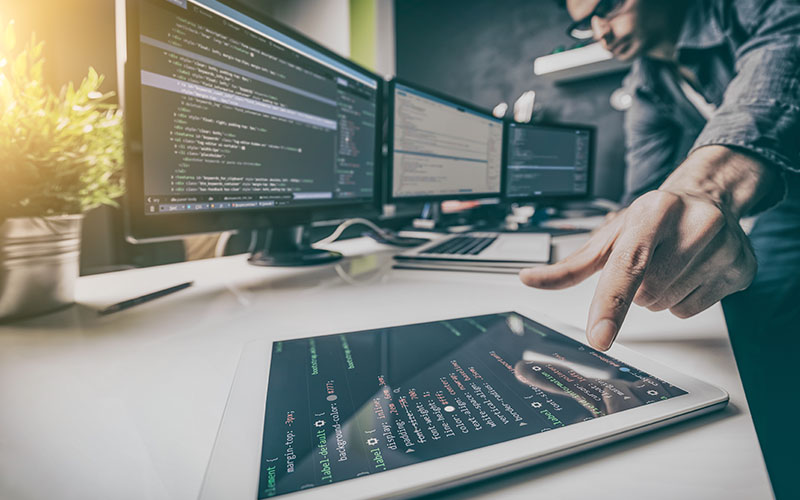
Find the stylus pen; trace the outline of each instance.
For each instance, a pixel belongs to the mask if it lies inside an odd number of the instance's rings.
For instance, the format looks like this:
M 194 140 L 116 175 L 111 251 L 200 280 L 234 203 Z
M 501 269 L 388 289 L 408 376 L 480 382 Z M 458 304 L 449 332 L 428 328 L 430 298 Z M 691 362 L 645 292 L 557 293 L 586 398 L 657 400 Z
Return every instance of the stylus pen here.
M 121 311 L 146 302 L 165 296 L 192 286 L 195 281 L 191 281 L 147 294 L 134 298 L 117 303 L 98 311 L 98 315 L 105 315 Z

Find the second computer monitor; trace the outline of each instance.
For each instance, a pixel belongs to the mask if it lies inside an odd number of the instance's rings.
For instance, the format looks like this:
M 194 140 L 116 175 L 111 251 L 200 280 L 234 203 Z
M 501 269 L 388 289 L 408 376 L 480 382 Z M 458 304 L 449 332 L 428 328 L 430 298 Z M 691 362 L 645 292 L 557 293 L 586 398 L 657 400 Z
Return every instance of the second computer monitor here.
M 491 113 L 408 83 L 395 80 L 390 86 L 390 158 L 389 193 L 392 200 L 433 200 L 496 197 L 501 194 L 502 149 L 503 121 L 493 117 Z
M 526 201 L 548 199 L 572 199 L 589 197 L 591 188 L 590 183 L 593 158 L 594 127 L 582 125 L 540 125 L 509 123 L 506 128 L 505 151 L 505 198 L 509 201 Z

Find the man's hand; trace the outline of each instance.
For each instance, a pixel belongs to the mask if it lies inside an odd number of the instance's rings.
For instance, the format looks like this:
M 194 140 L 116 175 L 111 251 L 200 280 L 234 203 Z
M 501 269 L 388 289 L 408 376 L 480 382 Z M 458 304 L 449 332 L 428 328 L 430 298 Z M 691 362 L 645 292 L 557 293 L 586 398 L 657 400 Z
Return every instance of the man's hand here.
M 614 340 L 632 302 L 654 311 L 669 309 L 674 315 L 684 318 L 697 314 L 728 295 L 747 287 L 754 278 L 757 266 L 749 241 L 739 225 L 739 218 L 765 196 L 775 196 L 780 180 L 778 175 L 753 158 L 721 146 L 709 146 L 697 150 L 668 178 L 659 190 L 645 194 L 596 232 L 582 248 L 562 261 L 550 266 L 522 270 L 520 276 L 525 285 L 548 289 L 559 289 L 577 284 L 601 269 L 601 274 L 589 312 L 587 335 L 589 341 L 596 349 L 607 350 Z

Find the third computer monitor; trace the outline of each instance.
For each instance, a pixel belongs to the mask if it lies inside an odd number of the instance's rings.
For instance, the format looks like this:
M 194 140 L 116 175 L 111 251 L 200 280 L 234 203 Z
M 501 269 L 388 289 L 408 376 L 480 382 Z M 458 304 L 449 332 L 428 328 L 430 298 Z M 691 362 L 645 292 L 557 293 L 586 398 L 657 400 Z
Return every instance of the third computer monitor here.
M 551 199 L 575 199 L 588 197 L 590 193 L 590 183 L 593 154 L 594 130 L 592 126 L 578 125 L 548 125 L 508 123 L 506 128 L 505 151 L 505 199 L 512 202 Z
M 461 199 L 499 197 L 502 186 L 502 148 L 503 122 L 488 112 L 406 82 L 394 81 L 390 86 L 391 127 L 390 132 L 390 198 L 395 201 Z

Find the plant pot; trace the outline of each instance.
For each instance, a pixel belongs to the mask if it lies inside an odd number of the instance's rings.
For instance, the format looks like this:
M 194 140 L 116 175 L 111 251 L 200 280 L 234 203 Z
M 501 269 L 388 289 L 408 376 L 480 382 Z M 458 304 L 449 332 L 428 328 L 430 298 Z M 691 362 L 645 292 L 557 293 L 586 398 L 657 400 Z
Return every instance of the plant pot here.
M 80 237 L 83 215 L 68 215 L 64 216 L 16 218 L 5 219 L 0 225 L 0 321 L 42 314 L 68 306 L 74 302 L 75 285 L 79 272 Z

